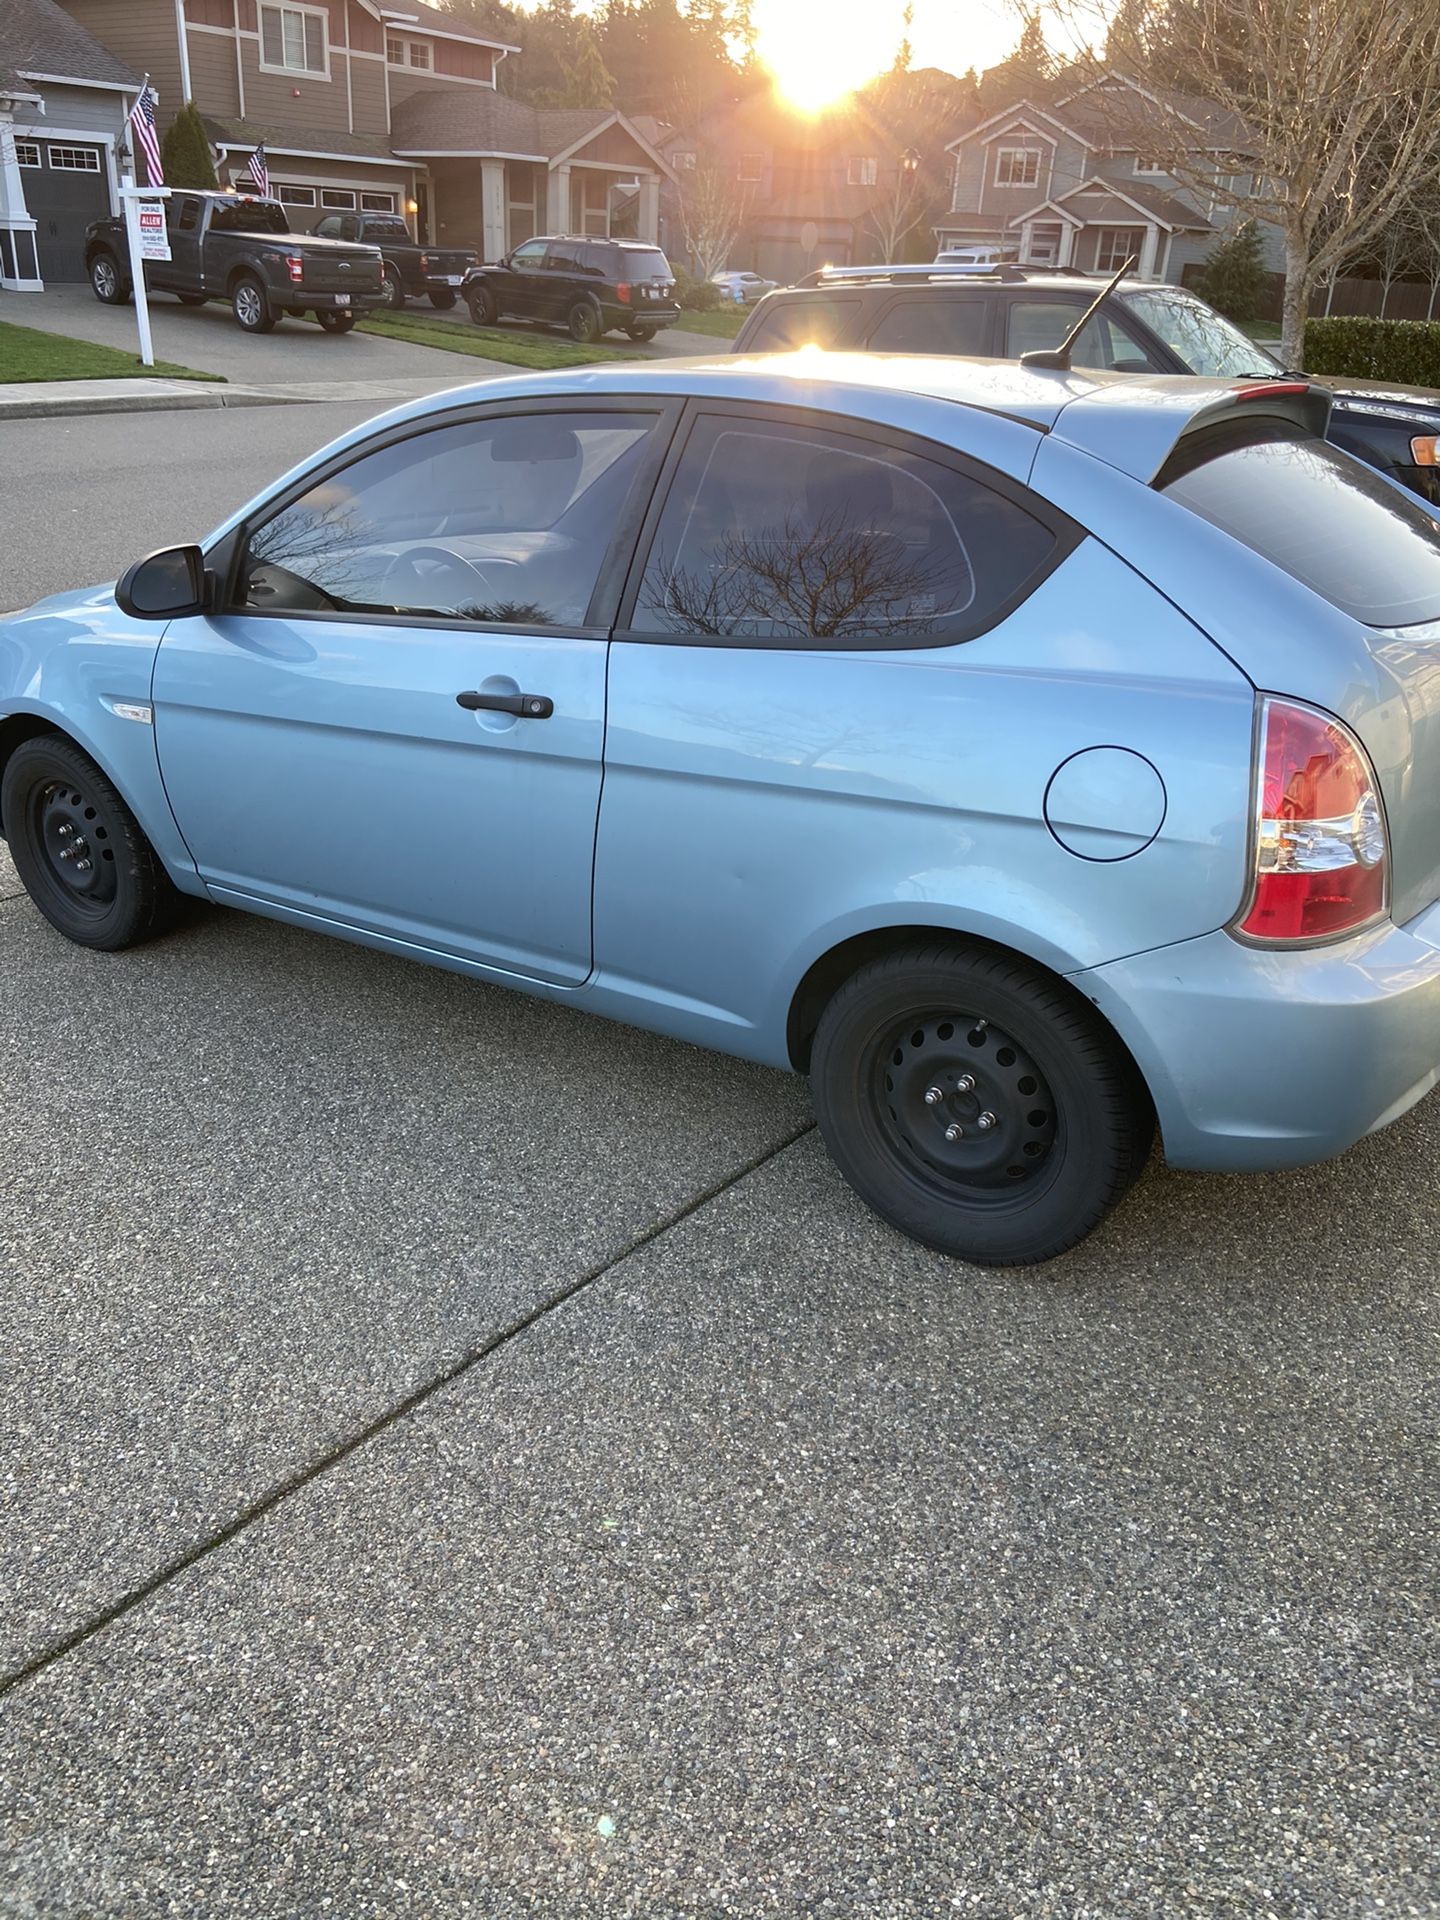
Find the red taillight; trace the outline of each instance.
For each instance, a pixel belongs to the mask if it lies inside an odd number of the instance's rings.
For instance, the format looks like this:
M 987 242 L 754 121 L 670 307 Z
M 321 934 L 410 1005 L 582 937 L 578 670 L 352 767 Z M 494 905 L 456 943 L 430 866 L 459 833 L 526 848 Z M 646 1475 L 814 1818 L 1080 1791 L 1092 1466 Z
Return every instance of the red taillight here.
M 1254 399 L 1282 395 L 1306 395 L 1312 390 L 1309 381 L 1267 381 L 1261 384 L 1241 388 L 1234 397 L 1238 400 Z
M 632 289 L 630 283 L 618 283 L 616 289 L 617 298 L 621 302 L 627 304 L 631 302 Z
M 424 273 L 429 272 L 430 263 L 427 255 L 422 253 L 419 263 L 419 272 Z
M 1383 915 L 1386 905 L 1388 858 L 1387 832 L 1376 781 L 1363 747 L 1341 722 L 1317 710 L 1285 700 L 1266 697 L 1262 709 L 1256 797 L 1255 894 L 1236 931 L 1252 940 L 1284 942 L 1320 941 L 1354 930 Z
M 294 282 L 299 283 L 303 280 L 304 264 L 302 256 L 287 256 L 287 266 L 290 279 Z

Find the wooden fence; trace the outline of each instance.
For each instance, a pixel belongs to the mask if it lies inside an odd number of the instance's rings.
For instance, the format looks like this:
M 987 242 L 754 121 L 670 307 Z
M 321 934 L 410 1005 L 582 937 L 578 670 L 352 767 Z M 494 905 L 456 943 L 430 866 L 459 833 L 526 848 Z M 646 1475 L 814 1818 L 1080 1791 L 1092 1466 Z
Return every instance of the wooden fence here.
M 1363 315 L 1381 317 L 1392 319 L 1440 319 L 1440 290 L 1423 283 L 1393 282 L 1387 294 L 1381 281 L 1368 278 L 1348 277 L 1337 280 L 1333 289 L 1318 288 L 1309 308 L 1313 317 L 1328 314 L 1335 316 Z M 1266 274 L 1267 288 L 1261 302 L 1259 318 L 1279 325 L 1282 315 L 1283 278 L 1280 273 Z M 1181 284 L 1195 288 L 1205 270 L 1199 264 L 1185 266 Z

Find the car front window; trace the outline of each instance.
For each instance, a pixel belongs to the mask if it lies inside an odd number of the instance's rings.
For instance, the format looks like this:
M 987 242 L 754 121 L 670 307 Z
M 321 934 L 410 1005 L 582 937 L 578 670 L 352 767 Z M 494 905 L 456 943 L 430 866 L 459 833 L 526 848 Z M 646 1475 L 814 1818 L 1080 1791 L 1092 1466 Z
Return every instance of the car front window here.
M 1184 363 L 1189 372 L 1199 376 L 1224 378 L 1269 375 L 1279 370 L 1279 363 L 1230 322 L 1204 304 L 1171 288 L 1124 289 L 1117 297 L 1150 328 Z

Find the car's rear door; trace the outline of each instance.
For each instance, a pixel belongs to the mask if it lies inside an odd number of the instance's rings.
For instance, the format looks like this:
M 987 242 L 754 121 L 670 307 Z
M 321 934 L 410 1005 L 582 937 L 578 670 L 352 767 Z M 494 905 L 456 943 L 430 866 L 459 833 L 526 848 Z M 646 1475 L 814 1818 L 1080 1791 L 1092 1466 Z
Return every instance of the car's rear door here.
M 203 290 L 201 251 L 202 204 L 197 196 L 178 193 L 167 202 L 167 231 L 172 259 L 160 271 L 165 285 L 180 292 L 199 292 Z
M 563 401 L 487 408 L 408 424 L 283 496 L 234 536 L 223 611 L 169 625 L 154 673 L 156 743 L 170 801 L 197 867 L 215 897 L 540 980 L 573 985 L 590 971 L 593 848 L 601 781 L 608 629 L 617 587 L 611 552 L 627 558 L 671 415 L 657 402 Z
M 864 342 L 869 351 L 915 354 L 990 356 L 998 350 L 995 338 L 995 300 L 984 290 L 938 288 L 898 292 L 875 316 Z

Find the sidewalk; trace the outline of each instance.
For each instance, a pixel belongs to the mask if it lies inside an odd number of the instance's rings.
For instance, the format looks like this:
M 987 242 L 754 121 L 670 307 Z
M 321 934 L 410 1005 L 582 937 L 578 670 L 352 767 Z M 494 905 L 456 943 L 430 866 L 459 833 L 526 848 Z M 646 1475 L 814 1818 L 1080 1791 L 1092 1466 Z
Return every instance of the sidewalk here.
M 487 361 L 456 362 L 471 378 L 322 381 L 305 381 L 265 387 L 140 378 L 37 382 L 0 383 L 0 421 L 102 414 L 245 407 L 318 402 L 359 403 L 396 403 L 511 371 Z

